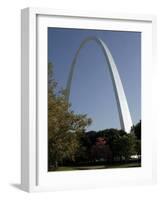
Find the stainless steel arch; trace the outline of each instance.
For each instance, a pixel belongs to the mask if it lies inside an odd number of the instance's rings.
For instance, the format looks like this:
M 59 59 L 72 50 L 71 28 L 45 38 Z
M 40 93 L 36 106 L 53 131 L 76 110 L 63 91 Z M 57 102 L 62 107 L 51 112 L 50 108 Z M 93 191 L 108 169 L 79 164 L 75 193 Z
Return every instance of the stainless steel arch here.
M 130 132 L 132 125 L 132 121 L 130 113 L 128 106 L 127 100 L 125 95 L 123 87 L 117 68 L 113 58 L 107 46 L 100 38 L 94 37 L 86 37 L 88 38 L 84 39 L 80 45 L 80 46 L 76 52 L 76 53 L 72 62 L 68 78 L 66 88 L 66 100 L 69 101 L 69 99 L 71 87 L 73 75 L 76 64 L 77 59 L 79 55 L 80 50 L 82 49 L 84 45 L 90 41 L 95 41 L 101 48 L 106 60 L 107 64 L 107 66 L 109 69 L 112 80 L 113 85 L 118 109 L 119 117 L 120 121 L 121 129 L 126 131 L 128 133 Z

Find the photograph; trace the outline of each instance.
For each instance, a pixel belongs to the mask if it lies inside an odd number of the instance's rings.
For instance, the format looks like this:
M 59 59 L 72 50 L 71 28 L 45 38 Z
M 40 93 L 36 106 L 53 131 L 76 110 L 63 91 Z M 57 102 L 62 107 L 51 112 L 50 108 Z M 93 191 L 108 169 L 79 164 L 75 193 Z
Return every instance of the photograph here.
M 141 136 L 141 40 L 142 32 L 130 31 L 91 29 L 47 27 L 48 47 L 47 57 L 48 77 L 48 92 L 47 96 L 48 100 L 48 156 L 48 172 L 55 172 L 79 170 L 93 170 L 127 168 L 141 167 L 141 149 L 142 145 Z

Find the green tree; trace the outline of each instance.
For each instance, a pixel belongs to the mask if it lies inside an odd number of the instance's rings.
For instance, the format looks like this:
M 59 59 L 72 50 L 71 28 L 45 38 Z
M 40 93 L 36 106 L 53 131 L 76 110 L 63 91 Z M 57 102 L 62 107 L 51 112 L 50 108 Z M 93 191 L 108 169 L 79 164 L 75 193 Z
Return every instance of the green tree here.
M 138 123 L 132 127 L 131 131 L 134 135 L 135 133 L 136 138 L 136 142 L 135 149 L 137 155 L 141 158 L 141 121 L 140 119 L 139 123 Z
M 62 160 L 69 159 L 73 161 L 75 160 L 75 155 L 80 145 L 79 138 L 80 140 L 80 134 L 84 131 L 87 126 L 91 124 L 91 119 L 89 118 L 84 114 L 76 114 L 71 110 L 71 106 L 65 99 L 65 91 L 56 91 L 57 87 L 57 84 L 53 78 L 53 68 L 51 64 L 49 64 L 48 67 L 48 162 L 49 170 L 53 167 L 51 166 L 57 167 L 59 163 L 60 165 L 64 161 Z
M 135 150 L 136 138 L 134 134 L 128 134 L 122 130 L 112 129 L 110 129 L 105 132 L 107 132 L 106 134 L 109 141 L 109 144 L 113 154 L 113 159 L 118 158 L 119 158 L 120 162 L 123 158 L 124 159 L 127 161 L 130 157 L 131 155 L 135 154 Z
M 140 157 L 141 155 L 141 140 L 136 140 L 135 150 L 137 155 Z
M 141 140 L 141 119 L 137 124 L 132 127 L 131 132 L 134 133 L 138 140 Z
M 136 139 L 134 134 L 125 134 L 127 135 L 123 135 L 119 140 L 120 148 L 120 152 L 121 156 L 125 158 L 126 161 L 129 161 L 127 160 L 131 157 L 130 156 L 135 154 L 135 145 Z
M 84 132 L 82 132 L 79 137 L 79 147 L 76 153 L 76 163 L 79 165 L 83 163 L 87 163 L 89 162 L 90 150 L 91 146 L 91 142 L 86 133 Z

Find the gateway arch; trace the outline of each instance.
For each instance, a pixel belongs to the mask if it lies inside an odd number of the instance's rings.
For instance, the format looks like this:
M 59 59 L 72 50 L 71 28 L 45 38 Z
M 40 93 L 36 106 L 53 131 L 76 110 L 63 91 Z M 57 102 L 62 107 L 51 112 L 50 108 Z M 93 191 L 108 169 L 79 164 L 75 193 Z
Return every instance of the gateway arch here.
M 128 105 L 127 101 L 123 87 L 117 68 L 111 53 L 104 41 L 99 38 L 95 37 L 86 37 L 81 43 L 78 49 L 77 50 L 72 62 L 69 73 L 66 88 L 66 99 L 69 103 L 69 98 L 70 94 L 72 81 L 77 59 L 78 59 L 80 50 L 84 47 L 85 44 L 91 41 L 96 42 L 100 47 L 105 57 L 107 65 L 108 70 L 109 69 L 111 77 L 115 95 L 116 100 L 117 104 L 118 111 L 121 128 L 123 130 L 129 133 L 133 124 L 132 125 L 132 121 Z

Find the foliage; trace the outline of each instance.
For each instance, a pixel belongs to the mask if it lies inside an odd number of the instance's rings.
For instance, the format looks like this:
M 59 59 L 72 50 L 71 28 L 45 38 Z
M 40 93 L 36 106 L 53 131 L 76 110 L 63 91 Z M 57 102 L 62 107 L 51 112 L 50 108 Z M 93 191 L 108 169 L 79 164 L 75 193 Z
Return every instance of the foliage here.
M 141 121 L 140 119 L 139 123 L 138 123 L 132 127 L 131 132 L 135 134 L 136 138 L 139 140 L 141 140 Z
M 107 143 L 107 139 L 103 137 L 99 137 L 95 139 L 97 140 L 96 141 L 95 145 L 92 146 L 91 151 L 91 157 L 93 161 L 93 159 L 95 160 L 99 160 L 101 159 L 103 161 L 111 162 L 112 156 L 112 152 L 108 144 Z
M 76 114 L 72 111 L 71 111 L 69 103 L 65 101 L 65 91 L 59 91 L 59 93 L 56 92 L 56 87 L 57 85 L 53 78 L 52 66 L 50 63 L 48 66 L 48 122 L 48 163 L 49 169 L 51 165 L 52 166 L 57 167 L 57 165 L 63 163 L 63 160 L 68 159 L 75 161 L 75 155 L 77 151 L 80 147 L 80 141 L 79 143 L 80 135 L 84 130 L 87 126 L 91 124 L 91 119 L 86 116 L 87 115 L 81 114 Z
M 124 158 L 126 159 L 124 160 L 128 160 L 129 159 L 131 155 L 135 154 L 135 136 L 131 134 L 127 134 L 120 137 L 119 137 L 113 141 L 113 152 L 115 156 L 119 156 L 120 158 L 121 161 L 123 157 Z
M 122 160 L 129 161 L 127 160 L 131 157 L 129 156 L 136 154 L 137 151 L 136 146 L 138 149 L 139 147 L 139 146 L 137 147 L 137 142 L 136 137 L 133 133 L 129 134 L 128 134 L 122 130 L 112 129 L 106 129 L 101 131 L 95 132 L 92 131 L 87 133 L 87 136 L 90 138 L 92 145 L 96 145 L 92 147 L 90 148 L 93 148 L 94 147 L 95 153 L 100 156 L 101 159 L 101 151 L 103 152 L 101 149 L 100 151 L 101 147 L 103 149 L 104 147 L 104 154 L 105 156 L 105 147 L 106 149 L 106 155 L 110 155 L 113 159 L 113 161 L 117 159 L 118 160 L 119 158 L 120 162 Z M 101 145 L 97 146 L 98 140 L 100 138 L 105 139 L 106 143 Z M 100 154 L 98 154 L 98 150 L 100 153 Z M 92 142 L 95 141 L 95 143 Z M 98 160 L 98 156 L 97 155 L 97 157 Z M 108 145 L 108 150 L 107 148 Z M 106 159 L 107 160 L 110 158 Z
M 136 138 L 136 142 L 135 146 L 136 154 L 140 156 L 141 154 L 141 121 L 140 119 L 139 123 L 138 123 L 132 127 L 131 132 L 135 134 Z
M 136 154 L 140 156 L 141 154 L 141 140 L 136 140 L 135 148 Z

